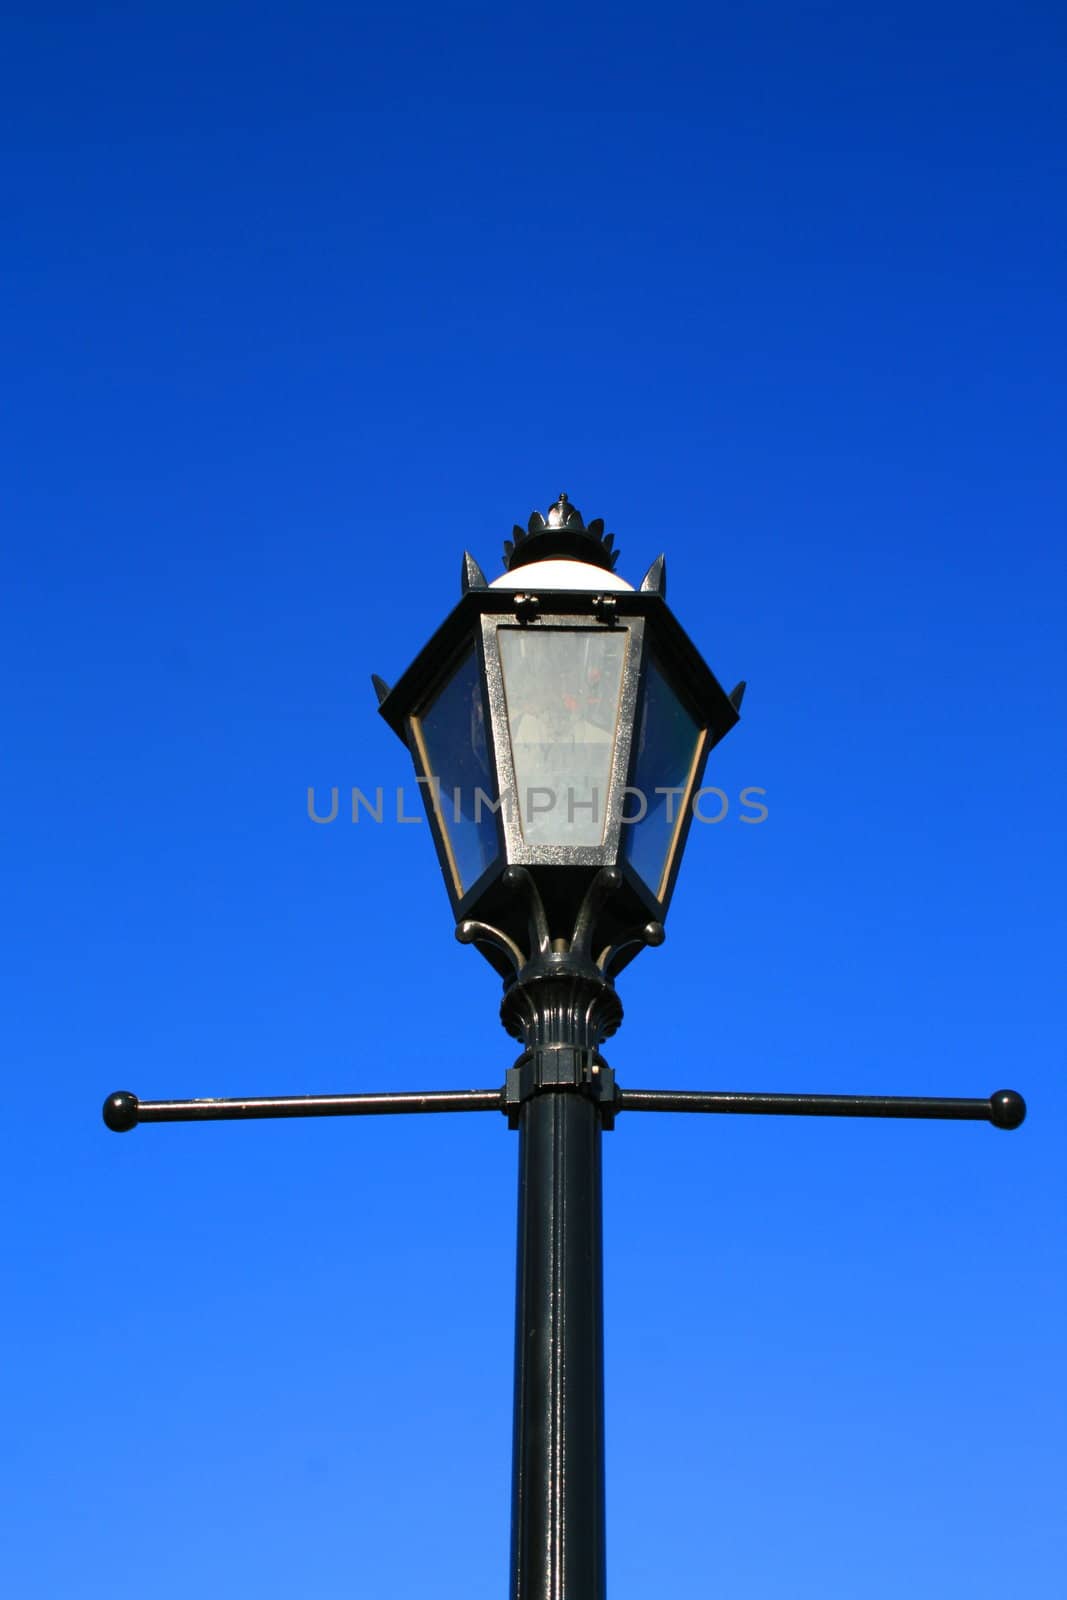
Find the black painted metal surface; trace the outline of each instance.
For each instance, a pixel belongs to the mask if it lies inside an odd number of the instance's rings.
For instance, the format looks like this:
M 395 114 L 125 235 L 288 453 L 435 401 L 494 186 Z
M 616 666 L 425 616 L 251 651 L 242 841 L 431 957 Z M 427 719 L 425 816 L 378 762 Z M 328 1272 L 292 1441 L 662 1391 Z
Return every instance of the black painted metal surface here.
M 103 1109 L 104 1122 L 114 1131 L 124 1132 L 143 1122 L 160 1122 L 257 1119 L 261 1118 L 505 1110 L 503 1089 L 341 1095 L 145 1101 L 125 1090 L 107 1097 Z
M 619 1090 L 616 1100 L 616 1111 L 632 1110 L 678 1112 L 965 1120 L 983 1120 L 1003 1129 L 1014 1129 L 1023 1122 L 1027 1108 L 1021 1095 L 1011 1090 L 999 1090 L 987 1099 L 932 1097 L 642 1090 Z
M 512 1532 L 512 1600 L 605 1600 L 604 1392 L 603 1381 L 601 1138 L 615 1105 L 614 1079 L 598 1048 L 622 1021 L 622 1006 L 605 970 L 610 964 L 610 946 L 600 965 L 593 957 L 604 908 L 619 886 L 619 871 L 605 867 L 589 885 L 567 937 L 554 938 L 533 874 L 512 868 L 510 883 L 525 896 L 529 918 L 526 959 L 505 991 L 500 1020 L 526 1049 L 508 1075 L 509 1122 L 520 1134 Z
M 512 1539 L 512 1600 L 603 1600 L 605 1587 L 604 1433 L 602 1279 L 601 1126 L 598 1105 L 580 1092 L 558 1090 L 538 1093 L 523 1103 L 520 1122 L 520 1150 Z

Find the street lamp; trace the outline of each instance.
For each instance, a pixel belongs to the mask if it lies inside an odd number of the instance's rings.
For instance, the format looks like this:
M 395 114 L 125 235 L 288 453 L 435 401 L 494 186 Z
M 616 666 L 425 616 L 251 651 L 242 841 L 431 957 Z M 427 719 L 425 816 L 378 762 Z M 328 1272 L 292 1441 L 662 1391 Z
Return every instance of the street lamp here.
M 737 723 L 743 683 L 728 697 L 666 605 L 663 557 L 654 562 L 638 591 L 616 574 L 613 540 L 598 520 L 588 526 L 563 494 L 544 517 L 537 511 L 505 546 L 506 572 L 490 585 L 469 553 L 463 560 L 463 597 L 391 691 L 377 678 L 381 713 L 410 748 L 461 938 L 476 945 L 508 980 L 537 955 L 562 957 L 577 939 L 595 957 L 599 978 L 613 978 L 644 944 L 659 941 L 708 751 Z
M 613 979 L 645 944 L 658 944 L 704 764 L 712 746 L 736 724 L 743 684 L 728 697 L 666 605 L 664 560 L 656 560 L 638 591 L 615 574 L 614 540 L 561 496 L 544 517 L 537 511 L 505 547 L 506 573 L 489 585 L 470 554 L 463 558 L 463 598 L 390 692 L 379 679 L 380 712 L 410 748 L 462 942 L 474 944 L 506 979 L 501 1021 L 525 1049 L 507 1076 L 505 1099 L 511 1125 L 521 1131 L 513 1539 L 515 1594 L 598 1596 L 604 1588 L 600 1133 L 613 1119 L 617 1089 L 598 1048 L 623 1018 Z
M 599 1049 L 623 1019 L 614 979 L 645 946 L 659 944 L 709 751 L 737 722 L 745 684 L 726 694 L 666 604 L 664 558 L 657 557 L 637 590 L 616 574 L 614 540 L 562 496 L 505 544 L 505 573 L 490 584 L 471 555 L 463 556 L 462 598 L 392 689 L 375 676 L 381 714 L 411 751 L 460 941 L 475 946 L 504 979 L 501 1022 L 524 1047 L 501 1089 L 153 1102 L 120 1091 L 105 1102 L 104 1121 L 117 1132 L 148 1121 L 476 1110 L 501 1110 L 520 1135 L 511 1591 L 513 1600 L 604 1600 L 605 1583 L 601 1176 L 600 1137 L 622 1110 L 980 1119 L 1006 1129 L 1020 1126 L 1026 1105 L 1013 1090 L 975 1099 L 619 1089 Z

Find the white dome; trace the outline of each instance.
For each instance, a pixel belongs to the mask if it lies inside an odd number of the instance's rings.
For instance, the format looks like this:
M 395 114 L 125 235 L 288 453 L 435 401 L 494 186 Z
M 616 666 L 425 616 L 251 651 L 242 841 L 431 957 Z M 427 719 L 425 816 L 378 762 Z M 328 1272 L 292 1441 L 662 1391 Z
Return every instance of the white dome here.
M 528 563 L 493 580 L 489 586 L 493 589 L 536 590 L 574 590 L 599 592 L 632 591 L 634 587 L 618 575 L 594 564 L 571 559 L 550 558 L 540 561 Z

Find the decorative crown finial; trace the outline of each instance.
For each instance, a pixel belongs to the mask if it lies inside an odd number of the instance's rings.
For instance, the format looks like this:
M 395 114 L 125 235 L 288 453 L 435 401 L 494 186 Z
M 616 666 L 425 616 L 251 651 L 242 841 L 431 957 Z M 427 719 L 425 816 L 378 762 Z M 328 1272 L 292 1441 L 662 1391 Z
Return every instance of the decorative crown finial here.
M 548 525 L 555 527 L 567 525 L 573 515 L 579 524 L 581 523 L 581 514 L 571 504 L 565 491 L 561 491 L 557 501 L 550 507 L 546 520 Z
M 618 558 L 612 533 L 605 536 L 603 519 L 595 519 L 586 526 L 578 508 L 571 503 L 565 491 L 561 493 L 545 515 L 535 510 L 531 515 L 525 530 L 516 525 L 513 530 L 513 538 L 504 544 L 504 565 L 508 571 L 533 562 L 553 558 L 577 560 L 612 571 Z

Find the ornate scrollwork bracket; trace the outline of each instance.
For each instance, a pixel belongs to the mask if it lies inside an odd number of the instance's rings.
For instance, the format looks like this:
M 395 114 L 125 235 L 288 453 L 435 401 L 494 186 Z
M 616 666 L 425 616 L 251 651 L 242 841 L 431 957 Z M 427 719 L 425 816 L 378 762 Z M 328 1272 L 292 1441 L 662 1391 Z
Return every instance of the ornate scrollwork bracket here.
M 534 976 L 539 964 L 551 957 L 564 958 L 568 967 L 594 968 L 601 978 L 610 981 L 619 969 L 621 955 L 637 947 L 658 947 L 666 940 L 663 924 L 651 920 L 612 944 L 604 945 L 594 959 L 592 954 L 599 915 L 605 903 L 622 883 L 620 869 L 606 866 L 596 873 L 580 906 L 570 938 L 553 940 L 540 891 L 531 873 L 523 866 L 510 866 L 502 878 L 507 887 L 526 896 L 529 934 L 525 951 L 511 936 L 487 922 L 467 918 L 456 925 L 456 939 L 463 944 L 485 944 L 506 955 L 518 981 Z
M 590 1095 L 600 1103 L 605 1127 L 612 1126 L 617 1096 L 613 1073 L 598 1051 L 602 1041 L 616 1032 L 624 1014 L 613 981 L 624 954 L 639 946 L 662 944 L 665 935 L 661 923 L 650 922 L 602 948 L 595 957 L 596 933 L 604 905 L 622 884 L 621 872 L 612 866 L 600 869 L 593 878 L 580 905 L 570 936 L 553 939 L 542 897 L 532 874 L 525 867 L 511 866 L 504 873 L 505 886 L 524 897 L 527 916 L 527 936 L 525 950 L 510 935 L 484 921 L 464 920 L 457 925 L 456 936 L 461 943 L 487 945 L 506 955 L 514 971 L 501 1004 L 501 1021 L 508 1032 L 526 1045 L 523 1054 L 508 1073 L 505 1095 L 511 1125 L 516 1127 L 522 1102 L 540 1090 L 567 1088 Z

